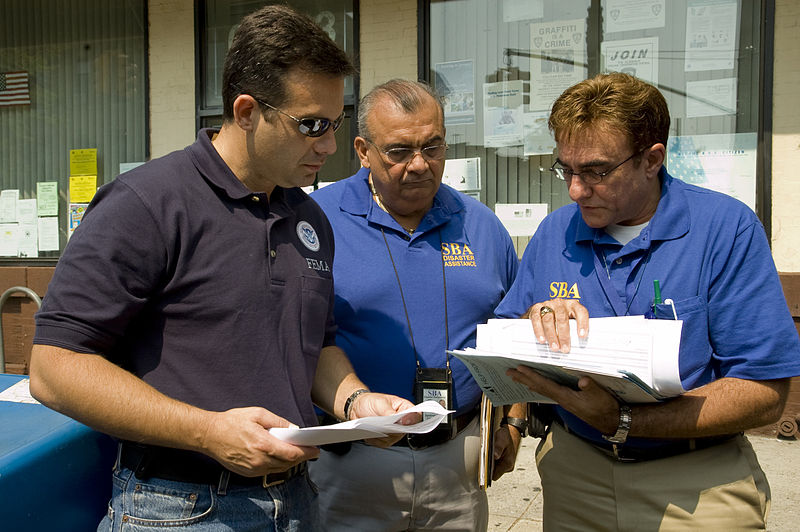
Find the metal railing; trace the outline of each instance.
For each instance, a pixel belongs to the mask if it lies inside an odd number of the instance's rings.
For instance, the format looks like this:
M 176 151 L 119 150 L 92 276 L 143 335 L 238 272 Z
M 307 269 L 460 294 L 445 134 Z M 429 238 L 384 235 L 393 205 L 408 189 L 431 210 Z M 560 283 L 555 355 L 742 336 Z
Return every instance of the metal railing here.
M 2 325 L 2 309 L 7 300 L 12 294 L 20 292 L 24 294 L 35 302 L 37 306 L 37 311 L 41 306 L 41 299 L 34 291 L 27 287 L 21 286 L 16 286 L 7 289 L 0 297 L 0 373 L 5 373 L 4 339 Z

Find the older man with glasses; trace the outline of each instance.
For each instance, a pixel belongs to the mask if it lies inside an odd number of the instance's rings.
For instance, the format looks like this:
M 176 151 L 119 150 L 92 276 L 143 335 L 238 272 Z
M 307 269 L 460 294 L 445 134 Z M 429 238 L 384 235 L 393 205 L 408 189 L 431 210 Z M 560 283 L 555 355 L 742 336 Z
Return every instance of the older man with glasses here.
M 393 394 L 416 401 L 435 399 L 456 412 L 431 435 L 405 437 L 392 447 L 376 450 L 359 443 L 324 451 L 311 467 L 311 479 L 320 487 L 321 517 L 326 530 L 389 532 L 401 530 L 486 530 L 488 519 L 487 497 L 478 485 L 480 390 L 462 363 L 447 354 L 447 350 L 475 345 L 476 324 L 486 320 L 511 285 L 519 263 L 510 237 L 494 214 L 479 202 L 441 183 L 447 149 L 442 104 L 427 84 L 396 79 L 375 87 L 359 105 L 359 135 L 353 142 L 363 168 L 355 175 L 311 193 L 330 219 L 336 242 L 334 269 L 337 340 L 370 390 Z M 495 479 L 512 468 L 526 421 L 525 405 L 515 405 L 495 439 Z
M 637 315 L 683 321 L 679 357 L 680 375 L 685 394 L 656 404 L 626 404 L 585 376 L 574 389 L 556 384 L 523 365 L 509 372 L 513 379 L 556 401 L 553 423 L 538 448 L 536 457 L 543 488 L 545 530 L 763 530 L 769 505 L 769 486 L 743 431 L 777 421 L 786 401 L 790 377 L 800 374 L 800 342 L 782 292 L 763 227 L 753 211 L 728 196 L 685 183 L 669 175 L 663 166 L 670 122 L 666 100 L 655 87 L 626 74 L 597 75 L 566 90 L 553 105 L 550 122 L 558 147 L 558 159 L 550 170 L 567 184 L 572 203 L 545 218 L 525 251 L 517 281 L 496 311 L 505 318 L 530 317 L 536 338 L 565 353 L 579 340 L 570 336 L 569 319 L 575 319 L 582 336 L 590 335 L 588 317 Z
M 224 122 L 220 130 L 202 129 L 195 144 L 144 165 L 101 187 L 60 260 L 39 313 L 31 362 L 31 391 L 40 401 L 120 440 L 109 510 L 98 530 L 140 529 L 309 531 L 318 529 L 316 491 L 307 476 L 306 461 L 317 457 L 319 449 L 286 443 L 269 434 L 272 427 L 317 425 L 313 402 L 340 419 L 395 413 L 412 403 L 399 397 L 362 393 L 364 386 L 334 341 L 332 264 L 334 247 L 332 231 L 322 211 L 299 187 L 311 184 L 327 157 L 336 150 L 334 131 L 342 121 L 344 77 L 353 70 L 344 52 L 311 20 L 284 6 L 267 6 L 242 19 L 226 57 L 223 79 Z M 374 443 L 390 445 L 397 437 Z

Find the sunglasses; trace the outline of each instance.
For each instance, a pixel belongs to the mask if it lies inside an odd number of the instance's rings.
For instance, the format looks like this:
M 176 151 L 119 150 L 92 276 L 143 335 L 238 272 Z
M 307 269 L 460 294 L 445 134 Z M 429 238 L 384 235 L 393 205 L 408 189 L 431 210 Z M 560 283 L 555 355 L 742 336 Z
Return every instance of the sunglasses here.
M 313 137 L 321 137 L 328 129 L 332 128 L 334 132 L 337 131 L 343 122 L 345 114 L 344 110 L 339 117 L 332 121 L 325 118 L 318 118 L 312 117 L 298 118 L 257 98 L 253 97 L 259 103 L 288 117 L 297 123 L 299 132 L 304 136 Z

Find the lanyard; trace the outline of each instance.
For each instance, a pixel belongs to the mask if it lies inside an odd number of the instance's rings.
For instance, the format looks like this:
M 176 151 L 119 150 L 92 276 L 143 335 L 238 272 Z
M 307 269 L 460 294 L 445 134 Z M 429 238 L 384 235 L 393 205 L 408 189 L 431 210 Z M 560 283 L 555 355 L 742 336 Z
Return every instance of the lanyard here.
M 405 299 L 402 285 L 396 265 L 383 227 L 381 227 L 381 231 L 393 268 L 399 289 L 404 310 L 417 369 L 419 370 L 421 366 L 415 344 L 413 333 Z M 446 368 L 450 370 L 449 355 L 449 329 L 447 303 L 445 269 L 444 260 L 444 254 L 442 250 L 442 243 L 441 230 L 438 231 L 439 236 L 442 272 L 445 322 L 446 353 Z

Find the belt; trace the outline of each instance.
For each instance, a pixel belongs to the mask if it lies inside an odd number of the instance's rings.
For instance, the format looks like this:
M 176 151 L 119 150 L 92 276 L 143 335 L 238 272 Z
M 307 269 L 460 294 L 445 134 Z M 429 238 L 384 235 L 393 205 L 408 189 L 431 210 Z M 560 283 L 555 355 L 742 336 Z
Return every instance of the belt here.
M 119 458 L 120 465 L 133 471 L 137 479 L 144 480 L 154 477 L 172 481 L 202 484 L 234 486 L 260 486 L 265 488 L 283 483 L 296 476 L 304 475 L 307 471 L 307 463 L 303 462 L 285 471 L 254 477 L 246 477 L 229 471 L 213 460 L 200 454 L 177 449 L 124 442 L 120 443 Z
M 429 433 L 421 434 L 407 434 L 393 445 L 400 447 L 408 447 L 415 450 L 418 450 L 444 443 L 456 437 L 457 434 L 464 430 L 477 415 L 479 409 L 474 409 L 468 412 L 454 418 L 452 423 L 455 430 L 449 430 L 435 429 Z
M 630 447 L 623 444 L 602 443 L 587 439 L 577 434 L 564 425 L 562 419 L 556 418 L 556 422 L 563 427 L 566 431 L 592 446 L 596 449 L 620 462 L 641 462 L 666 458 L 712 447 L 731 440 L 741 433 L 709 437 L 674 440 L 655 447 Z

